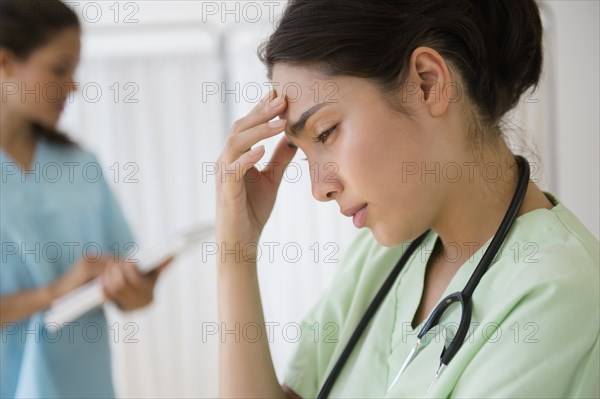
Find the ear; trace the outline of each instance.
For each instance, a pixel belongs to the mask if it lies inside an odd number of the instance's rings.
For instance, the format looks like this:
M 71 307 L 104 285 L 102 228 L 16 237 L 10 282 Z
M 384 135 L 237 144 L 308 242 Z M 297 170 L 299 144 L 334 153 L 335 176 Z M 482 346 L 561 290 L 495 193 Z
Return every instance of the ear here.
M 412 53 L 409 65 L 409 78 L 415 86 L 421 101 L 428 109 L 431 116 L 436 117 L 445 113 L 450 103 L 454 97 L 454 87 L 451 83 L 451 75 L 446 63 L 441 55 L 436 51 L 428 47 L 419 47 Z
M 4 47 L 0 47 L 0 78 L 5 81 L 13 72 L 16 59 L 13 52 Z

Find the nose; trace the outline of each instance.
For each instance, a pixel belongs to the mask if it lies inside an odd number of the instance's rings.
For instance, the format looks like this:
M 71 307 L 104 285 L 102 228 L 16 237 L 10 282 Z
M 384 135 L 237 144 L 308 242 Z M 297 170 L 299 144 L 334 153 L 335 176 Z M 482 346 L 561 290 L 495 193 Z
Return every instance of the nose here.
M 338 166 L 333 162 L 321 163 L 315 162 L 310 164 L 310 168 L 311 186 L 313 197 L 319 201 L 326 202 L 332 200 L 344 189 L 338 174 Z

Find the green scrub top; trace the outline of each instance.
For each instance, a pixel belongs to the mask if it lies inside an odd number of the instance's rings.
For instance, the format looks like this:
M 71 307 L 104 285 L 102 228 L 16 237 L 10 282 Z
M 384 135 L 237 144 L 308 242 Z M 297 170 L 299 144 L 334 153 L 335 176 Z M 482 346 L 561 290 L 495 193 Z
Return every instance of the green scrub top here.
M 465 342 L 431 390 L 429 397 L 511 397 L 530 398 L 599 397 L 600 355 L 599 349 L 600 307 L 599 242 L 566 207 L 549 194 L 555 205 L 552 210 L 540 209 L 519 216 L 494 262 L 474 292 L 472 322 Z M 329 397 L 417 398 L 424 397 L 439 365 L 439 357 L 445 341 L 456 329 L 460 316 L 460 305 L 453 305 L 428 338 L 429 343 L 423 348 L 394 385 L 390 386 L 416 341 L 420 326 L 413 329 L 412 321 L 421 299 L 427 261 L 438 235 L 432 230 L 408 262 L 352 353 Z M 302 334 L 286 374 L 285 383 L 301 397 L 312 398 L 316 396 L 375 294 L 408 245 L 391 248 L 379 246 L 368 230 L 360 233 L 328 290 L 302 322 Z M 458 270 L 442 297 L 463 288 L 489 245 L 489 241 Z

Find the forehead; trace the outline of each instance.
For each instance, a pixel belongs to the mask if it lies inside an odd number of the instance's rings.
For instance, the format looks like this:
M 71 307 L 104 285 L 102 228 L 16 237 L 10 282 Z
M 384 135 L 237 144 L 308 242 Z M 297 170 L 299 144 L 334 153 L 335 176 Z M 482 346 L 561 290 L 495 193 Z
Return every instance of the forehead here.
M 273 69 L 272 79 L 277 95 L 285 95 L 289 103 L 285 113 L 280 116 L 293 122 L 299 119 L 301 114 L 315 105 L 324 103 L 343 104 L 354 100 L 357 95 L 363 94 L 367 91 L 374 91 L 375 87 L 366 79 L 347 76 L 328 76 L 315 66 L 299 66 L 284 64 L 276 64 Z
M 296 66 L 285 64 L 275 64 L 272 76 L 273 84 L 278 96 L 285 95 L 288 100 L 288 105 L 286 113 L 289 118 L 297 119 L 302 111 L 307 109 L 316 104 L 327 101 L 327 94 L 332 97 L 331 93 L 335 91 L 340 91 L 335 89 L 338 84 L 335 79 L 328 78 L 318 71 L 317 67 L 305 66 Z M 332 86 L 328 93 L 325 93 L 326 89 L 326 85 Z

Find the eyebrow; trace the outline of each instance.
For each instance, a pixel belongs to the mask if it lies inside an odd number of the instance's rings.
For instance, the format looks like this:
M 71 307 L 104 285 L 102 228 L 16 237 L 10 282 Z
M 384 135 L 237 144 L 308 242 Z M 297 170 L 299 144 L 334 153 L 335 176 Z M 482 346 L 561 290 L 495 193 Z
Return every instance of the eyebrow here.
M 288 134 L 293 137 L 296 137 L 304 130 L 307 120 L 322 108 L 325 106 L 332 104 L 325 101 L 325 103 L 320 103 L 315 105 L 306 111 L 302 114 L 298 121 L 294 122 L 288 130 Z

